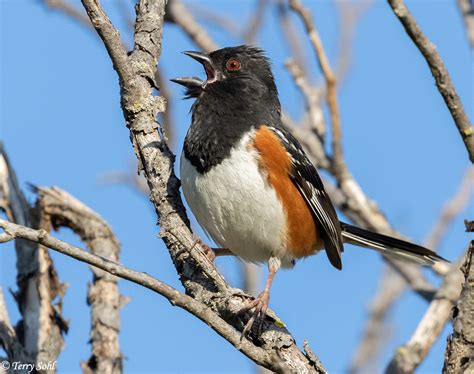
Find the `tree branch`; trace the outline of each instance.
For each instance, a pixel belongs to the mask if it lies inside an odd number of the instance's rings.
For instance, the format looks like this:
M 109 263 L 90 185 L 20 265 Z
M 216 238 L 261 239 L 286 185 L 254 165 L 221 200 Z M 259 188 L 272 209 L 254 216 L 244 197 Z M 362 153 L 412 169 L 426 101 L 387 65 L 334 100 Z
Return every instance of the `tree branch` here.
M 326 189 L 336 207 L 353 222 L 362 227 L 379 232 L 394 236 L 403 238 L 399 233 L 394 230 L 376 204 L 366 195 L 350 173 L 346 173 L 344 178 L 338 180 L 338 187 L 326 182 L 325 185 Z M 430 301 L 437 289 L 426 279 L 418 265 L 414 264 L 405 263 L 384 257 L 385 261 L 391 265 L 405 280 L 412 289 L 415 292 L 425 299 Z M 310 131 L 299 127 L 291 126 L 290 129 L 295 136 L 301 143 L 313 163 L 331 172 L 333 170 L 331 166 L 332 161 L 324 151 L 324 146 L 320 137 L 314 131 Z M 291 121 L 285 120 L 284 124 L 288 125 Z
M 368 320 L 363 337 L 354 356 L 350 369 L 350 372 L 354 373 L 359 371 L 371 361 L 375 358 L 377 353 L 380 349 L 381 343 L 379 340 L 383 338 L 382 328 L 384 327 L 384 322 L 391 307 L 406 288 L 407 284 L 405 280 L 398 275 L 392 272 L 388 267 L 382 276 L 383 278 L 370 306 Z M 424 241 L 424 245 L 429 248 L 436 250 L 451 221 L 461 212 L 462 208 L 466 206 L 472 193 L 472 189 L 474 174 L 474 169 L 470 166 L 466 171 L 457 192 L 446 202 L 444 207 L 441 211 L 431 232 Z M 435 268 L 438 274 L 444 276 L 449 272 L 450 265 L 445 263 L 439 263 L 440 266 Z
M 17 327 L 23 332 L 19 335 L 23 346 L 30 359 L 27 363 L 47 362 L 56 360 L 64 344 L 62 333 L 67 331 L 67 323 L 62 317 L 62 298 L 66 288 L 60 281 L 48 252 L 45 248 L 26 241 L 18 240 L 15 244 L 17 259 L 17 278 L 18 290 L 14 295 L 19 307 L 22 318 Z M 50 223 L 48 216 L 42 211 L 42 202 L 39 198 L 34 208 L 30 207 L 19 187 L 14 171 L 2 146 L 0 146 L 0 200 L 9 218 L 20 224 L 49 230 Z M 59 299 L 56 303 L 52 303 L 55 299 Z
M 406 282 L 390 267 L 386 267 L 380 279 L 378 288 L 375 295 L 368 308 L 368 318 L 360 344 L 358 345 L 349 368 L 348 373 L 381 372 L 371 367 L 369 368 L 369 364 L 373 362 L 383 347 L 383 343 L 387 341 L 387 317 L 388 313 L 392 308 L 395 302 L 400 296 L 406 288 Z
M 448 108 L 465 145 L 470 161 L 474 163 L 474 130 L 464 109 L 461 101 L 457 94 L 446 67 L 435 46 L 424 34 L 411 13 L 402 0 L 387 0 L 393 11 L 400 21 L 408 34 L 425 59 L 435 80 L 436 85 Z
M 444 279 L 442 284 L 409 341 L 404 345 L 398 348 L 394 356 L 386 369 L 386 374 L 405 374 L 412 373 L 424 359 L 441 332 L 444 326 L 451 316 L 451 312 L 453 307 L 459 298 L 462 282 L 462 274 L 460 267 L 464 260 L 464 256 L 451 266 L 451 269 Z
M 317 61 L 326 81 L 326 97 L 332 121 L 332 151 L 334 171 L 339 174 L 344 175 L 347 169 L 344 162 L 341 141 L 341 134 L 340 115 L 338 106 L 336 86 L 336 77 L 333 72 L 326 54 L 320 37 L 312 19 L 309 11 L 305 9 L 299 0 L 289 0 L 289 7 L 298 14 L 302 20 L 316 55 Z
M 218 49 L 218 45 L 214 42 L 205 29 L 200 26 L 186 6 L 178 0 L 169 0 L 169 1 L 166 7 L 166 17 L 170 19 L 170 21 L 176 23 L 200 49 L 206 52 L 210 52 Z
M 469 166 L 466 170 L 463 178 L 459 185 L 458 189 L 454 195 L 447 201 L 442 209 L 440 214 L 425 242 L 425 245 L 429 248 L 437 248 L 454 218 L 460 214 L 462 210 L 466 207 L 470 200 L 474 191 L 474 166 Z
M 93 281 L 88 288 L 88 302 L 91 306 L 91 336 L 92 354 L 88 361 L 80 363 L 85 373 L 122 373 L 122 356 L 120 350 L 119 341 L 120 319 L 120 312 L 125 300 L 120 294 L 118 289 L 117 278 L 110 275 L 99 269 L 92 267 Z M 120 249 L 119 243 L 108 224 L 97 214 L 78 200 L 64 191 L 56 187 L 48 188 L 35 188 L 43 203 L 45 213 L 49 215 L 54 228 L 67 227 L 73 230 L 87 246 L 93 254 L 106 258 L 114 262 L 118 262 Z
M 0 242 L 4 243 L 15 238 L 20 238 L 43 245 L 58 252 L 102 270 L 114 276 L 125 279 L 151 290 L 163 296 L 169 300 L 172 305 L 177 306 L 189 312 L 207 324 L 212 328 L 220 335 L 249 357 L 256 360 L 261 365 L 273 367 L 272 359 L 265 349 L 257 347 L 245 339 L 241 341 L 241 337 L 240 333 L 222 319 L 212 310 L 198 301 L 187 295 L 181 293 L 172 287 L 145 273 L 135 271 L 105 258 L 88 252 L 82 249 L 55 238 L 44 230 L 35 230 L 0 219 L 0 227 L 4 229 Z
M 85 13 L 79 9 L 78 9 L 73 5 L 63 0 L 43 0 L 43 3 L 49 8 L 65 14 L 82 25 L 87 27 L 91 30 L 92 26 L 89 19 Z
M 462 268 L 464 275 L 464 282 L 460 298 L 453 312 L 454 324 L 453 322 L 454 329 L 453 333 L 449 336 L 445 356 L 445 361 L 443 369 L 443 373 L 449 374 L 466 373 L 470 373 L 474 371 L 474 280 L 474 268 L 473 264 L 474 258 L 474 241 L 471 241 L 467 257 Z
M 16 333 L 10 322 L 7 309 L 6 304 L 3 293 L 3 290 L 0 286 L 0 345 L 6 352 L 8 356 L 8 361 L 13 362 L 20 362 L 24 363 L 29 362 L 33 362 L 31 358 L 25 350 Z M 23 373 L 27 371 L 23 371 Z
M 464 21 L 466 31 L 466 35 L 472 48 L 474 48 L 474 7 L 472 1 L 468 0 L 457 0 L 458 7 L 460 11 Z

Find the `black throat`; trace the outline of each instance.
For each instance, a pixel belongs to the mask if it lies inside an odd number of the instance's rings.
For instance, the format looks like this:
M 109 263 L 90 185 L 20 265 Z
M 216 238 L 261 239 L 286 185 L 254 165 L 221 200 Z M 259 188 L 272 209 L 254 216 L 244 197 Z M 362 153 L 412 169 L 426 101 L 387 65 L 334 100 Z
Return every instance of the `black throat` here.
M 206 173 L 225 159 L 242 138 L 244 134 L 253 129 L 257 129 L 262 125 L 276 125 L 280 123 L 281 110 L 276 87 L 268 86 L 258 82 L 249 80 L 252 78 L 242 78 L 235 80 L 209 85 L 196 100 L 192 107 L 192 123 L 187 133 L 184 144 L 184 155 L 200 173 Z

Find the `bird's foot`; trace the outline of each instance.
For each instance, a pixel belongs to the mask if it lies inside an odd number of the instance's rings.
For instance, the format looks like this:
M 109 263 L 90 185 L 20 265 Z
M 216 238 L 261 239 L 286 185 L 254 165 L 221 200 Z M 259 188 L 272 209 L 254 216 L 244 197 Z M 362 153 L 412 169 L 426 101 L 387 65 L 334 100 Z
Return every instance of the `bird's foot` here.
M 216 255 L 214 249 L 205 244 L 199 237 L 195 236 L 194 239 L 194 243 L 192 247 L 194 248 L 195 246 L 199 245 L 202 249 L 207 258 L 212 262 L 214 262 Z
M 268 308 L 270 295 L 268 291 L 265 290 L 260 294 L 252 301 L 248 305 L 241 309 L 241 313 L 249 311 L 253 309 L 254 310 L 252 316 L 247 323 L 242 333 L 241 339 L 247 335 L 251 330 L 254 323 L 257 322 L 258 324 L 258 335 L 260 335 L 263 322 L 265 319 L 266 313 Z
M 201 242 L 201 245 L 203 249 L 204 253 L 208 259 L 212 262 L 214 262 L 216 255 L 214 249 L 205 244 Z

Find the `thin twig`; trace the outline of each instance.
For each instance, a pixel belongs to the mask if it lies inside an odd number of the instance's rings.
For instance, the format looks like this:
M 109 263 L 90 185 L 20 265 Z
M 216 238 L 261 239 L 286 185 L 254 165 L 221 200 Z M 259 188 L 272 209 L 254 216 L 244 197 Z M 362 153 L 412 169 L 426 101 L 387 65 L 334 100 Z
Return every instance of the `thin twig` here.
M 368 312 L 369 315 L 364 329 L 363 336 L 353 356 L 349 369 L 349 373 L 380 372 L 375 367 L 369 367 L 370 364 L 375 365 L 374 361 L 381 351 L 383 347 L 383 343 L 388 340 L 387 331 L 388 331 L 387 322 L 387 317 L 395 302 L 400 296 L 406 288 L 406 282 L 390 267 L 385 267 L 384 271 L 379 281 L 379 285 L 375 294 L 370 304 Z
M 474 130 L 467 115 L 464 110 L 461 100 L 457 94 L 447 69 L 435 46 L 424 34 L 411 13 L 402 0 L 387 0 L 393 11 L 400 21 L 411 39 L 424 57 L 428 65 L 435 80 L 436 85 L 448 108 L 465 145 L 470 161 L 474 163 Z
M 244 29 L 243 36 L 244 41 L 248 44 L 253 44 L 255 40 L 259 30 L 263 23 L 265 12 L 268 4 L 268 0 L 256 0 L 256 9 L 252 14 L 250 20 L 248 24 Z
M 340 115 L 338 106 L 336 86 L 336 77 L 333 72 L 326 54 L 320 37 L 312 19 L 309 11 L 305 9 L 299 0 L 289 0 L 289 7 L 300 16 L 313 47 L 318 63 L 326 81 L 326 91 L 328 107 L 331 115 L 332 133 L 332 154 L 335 173 L 343 175 L 346 173 L 346 167 L 344 163 L 341 140 L 341 132 Z
M 458 7 L 463 18 L 465 26 L 466 31 L 466 35 L 472 48 L 474 48 L 474 6 L 472 0 L 457 0 Z
M 353 41 L 356 27 L 361 18 L 370 8 L 375 2 L 374 0 L 364 0 L 355 2 L 351 2 L 344 0 L 336 0 L 335 3 L 339 14 L 340 34 L 338 49 L 338 56 L 335 71 L 339 85 L 340 87 L 345 80 L 352 61 L 352 54 L 354 43 Z
M 196 18 L 200 19 L 205 23 L 210 24 L 217 27 L 230 34 L 232 37 L 239 38 L 241 37 L 241 26 L 237 23 L 231 18 L 223 15 L 217 12 L 211 10 L 198 2 L 192 2 L 187 4 L 189 10 Z
M 469 166 L 466 170 L 457 190 L 450 200 L 445 203 L 438 218 L 424 244 L 429 248 L 435 249 L 439 247 L 441 241 L 453 220 L 460 214 L 462 210 L 466 207 L 470 200 L 474 191 L 474 166 Z
M 306 109 L 309 115 L 309 121 L 311 125 L 311 129 L 313 129 L 321 139 L 324 139 L 325 133 L 325 129 L 324 116 L 321 105 L 321 101 L 322 91 L 311 85 L 307 80 L 301 67 L 292 59 L 288 59 L 285 63 L 285 67 L 291 75 L 296 85 L 304 96 L 306 104 Z M 322 148 L 319 151 L 324 152 Z
M 192 40 L 204 51 L 209 52 L 218 49 L 217 45 L 210 37 L 205 29 L 200 26 L 186 6 L 180 0 L 170 0 L 167 5 L 166 10 L 167 16 L 183 30 L 188 36 Z
M 89 28 L 90 30 L 92 27 L 90 21 L 86 14 L 80 9 L 77 8 L 73 5 L 63 0 L 43 0 L 44 4 L 51 9 L 64 13 L 72 19 Z
M 289 16 L 289 11 L 285 0 L 278 0 L 277 5 L 278 14 L 281 28 L 287 44 L 290 49 L 295 61 L 301 69 L 306 75 L 307 71 L 306 56 L 306 51 L 303 47 L 302 43 L 302 39 L 299 35 L 294 25 Z

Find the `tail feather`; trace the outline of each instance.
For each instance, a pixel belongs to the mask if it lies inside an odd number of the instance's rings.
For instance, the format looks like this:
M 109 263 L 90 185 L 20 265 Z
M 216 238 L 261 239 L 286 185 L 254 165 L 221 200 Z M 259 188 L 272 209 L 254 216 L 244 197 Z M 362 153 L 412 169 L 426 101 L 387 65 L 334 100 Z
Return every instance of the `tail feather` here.
M 441 261 L 450 262 L 448 261 L 427 248 L 405 241 L 388 236 L 369 231 L 341 222 L 342 235 L 345 242 L 357 245 L 378 251 L 390 257 L 406 261 L 430 266 L 437 262 Z

